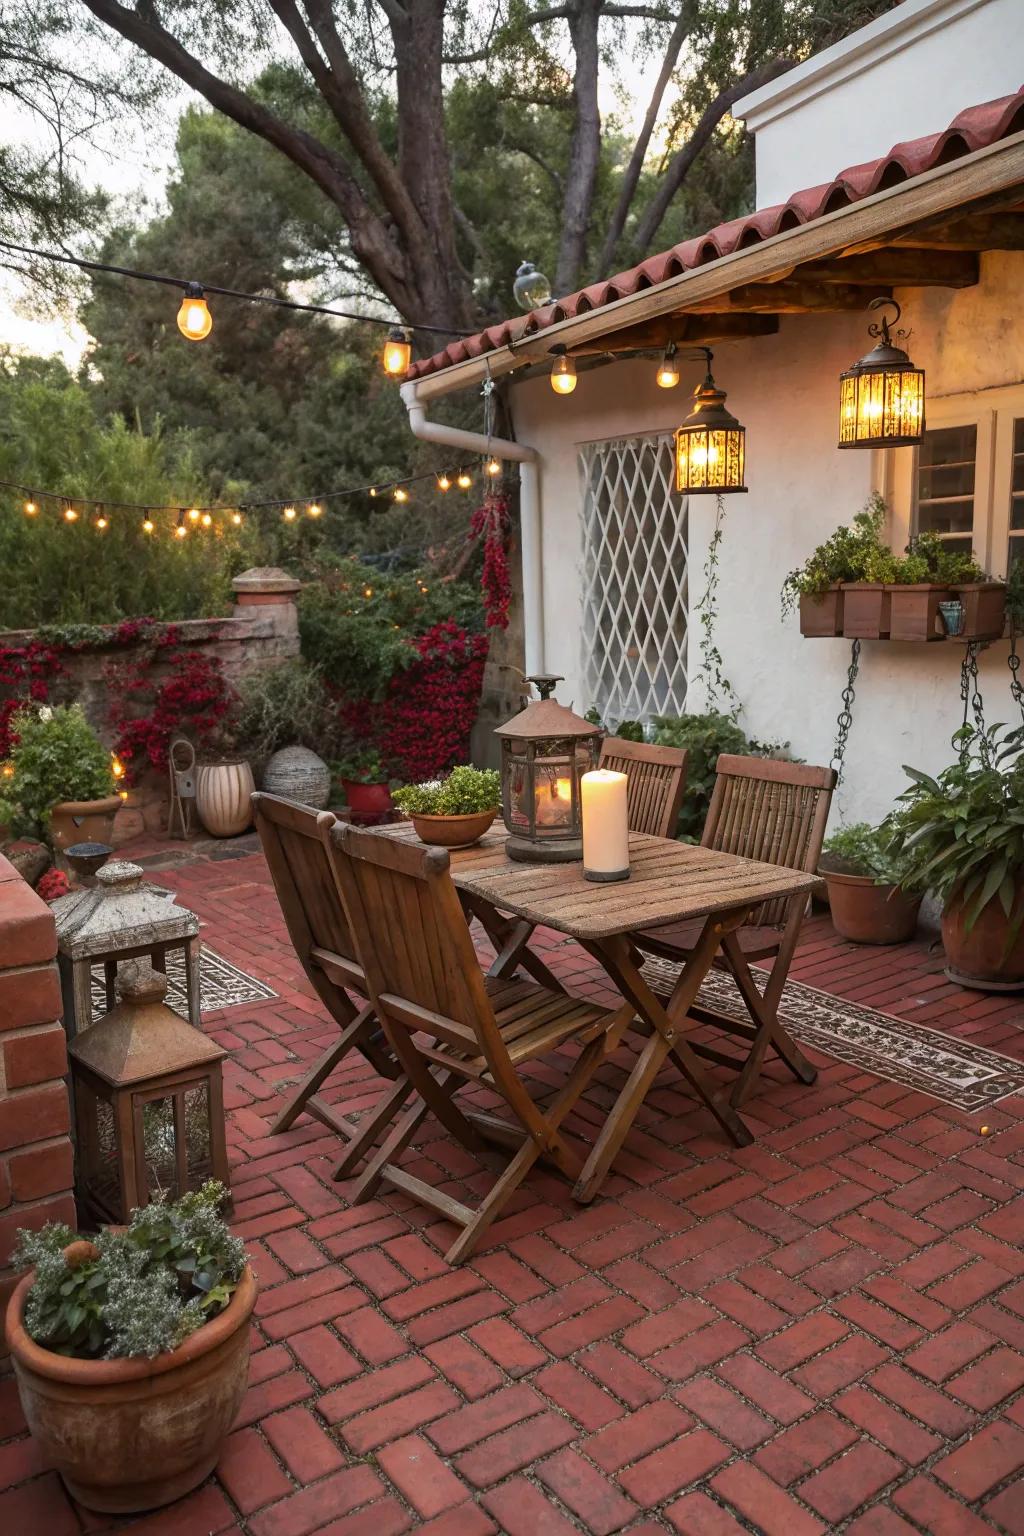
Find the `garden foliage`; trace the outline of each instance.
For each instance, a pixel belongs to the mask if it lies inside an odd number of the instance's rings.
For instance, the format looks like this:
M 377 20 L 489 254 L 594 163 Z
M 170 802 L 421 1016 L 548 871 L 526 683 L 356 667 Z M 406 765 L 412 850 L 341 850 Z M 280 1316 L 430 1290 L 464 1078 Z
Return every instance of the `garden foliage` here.
M 449 816 L 479 813 L 498 809 L 501 796 L 500 773 L 493 769 L 479 769 L 466 765 L 455 768 L 443 779 L 405 786 L 394 791 L 392 797 L 396 806 L 407 813 L 414 814 Z
M 10 753 L 0 785 L 0 794 L 10 808 L 10 822 L 16 830 L 45 836 L 54 804 L 69 800 L 97 800 L 114 794 L 115 787 L 110 754 L 102 745 L 79 704 L 52 706 L 24 707 L 9 719 Z

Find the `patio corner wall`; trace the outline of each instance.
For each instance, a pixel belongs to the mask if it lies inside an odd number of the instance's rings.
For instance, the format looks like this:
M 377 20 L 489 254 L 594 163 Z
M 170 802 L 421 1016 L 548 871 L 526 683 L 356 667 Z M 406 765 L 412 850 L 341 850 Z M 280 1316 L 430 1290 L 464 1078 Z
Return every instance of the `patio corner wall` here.
M 17 1228 L 39 1228 L 49 1221 L 76 1222 L 73 1194 L 73 1162 L 68 1091 L 63 1078 L 67 1065 L 56 956 L 56 932 L 52 912 L 5 858 L 0 855 L 0 1316 L 17 1279 L 9 1266 Z M 0 1333 L 0 1371 L 6 1358 Z

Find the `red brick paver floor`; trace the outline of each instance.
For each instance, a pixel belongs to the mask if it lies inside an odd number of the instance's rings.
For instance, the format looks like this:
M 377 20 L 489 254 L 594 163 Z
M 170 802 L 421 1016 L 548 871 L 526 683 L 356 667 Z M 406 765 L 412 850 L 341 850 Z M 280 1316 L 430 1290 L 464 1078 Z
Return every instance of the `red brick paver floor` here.
M 156 873 L 204 918 L 204 937 L 222 954 L 275 987 L 277 999 L 208 1016 L 208 1030 L 225 1045 L 237 1229 L 249 1245 L 261 1285 L 248 1397 L 214 1479 L 180 1504 L 137 1521 L 134 1531 L 182 1536 L 238 1530 L 253 1536 L 383 1536 L 412 1529 L 436 1536 L 557 1536 L 574 1531 L 776 1536 L 1024 1533 L 1024 1097 L 974 1117 L 825 1057 L 809 1090 L 773 1071 L 746 1111 L 757 1143 L 737 1152 L 669 1071 L 658 1081 L 600 1198 L 581 1209 L 558 1177 L 536 1172 L 474 1260 L 452 1271 L 441 1257 L 452 1231 L 396 1193 L 354 1209 L 331 1177 L 336 1141 L 306 1118 L 277 1138 L 267 1132 L 283 1090 L 335 1033 L 293 958 L 261 857 L 255 855 Z M 793 976 L 842 995 L 1024 1057 L 1024 1004 L 951 987 L 925 946 L 864 950 L 838 942 L 822 918 L 809 922 Z M 109 1526 L 73 1506 L 24 1435 L 12 1382 L 0 1386 L 0 1532 L 7 1536 L 73 1536 Z M 430 1123 L 411 1157 L 429 1177 L 480 1189 L 478 1164 Z M 608 1065 L 586 1096 L 576 1128 L 599 1123 L 629 1063 L 626 1055 Z M 596 989 L 600 981 L 583 953 L 562 945 L 549 958 L 574 987 Z M 360 1062 L 332 1084 L 351 1107 L 373 1102 L 376 1081 Z

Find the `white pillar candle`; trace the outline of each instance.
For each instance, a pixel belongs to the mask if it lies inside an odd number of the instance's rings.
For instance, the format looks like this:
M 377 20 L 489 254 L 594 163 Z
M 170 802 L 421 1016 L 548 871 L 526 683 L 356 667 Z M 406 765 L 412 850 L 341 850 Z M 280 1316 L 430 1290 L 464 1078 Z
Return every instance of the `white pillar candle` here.
M 629 863 L 627 792 L 627 775 L 601 768 L 583 774 L 581 780 L 581 801 L 584 878 L 602 881 L 628 879 Z

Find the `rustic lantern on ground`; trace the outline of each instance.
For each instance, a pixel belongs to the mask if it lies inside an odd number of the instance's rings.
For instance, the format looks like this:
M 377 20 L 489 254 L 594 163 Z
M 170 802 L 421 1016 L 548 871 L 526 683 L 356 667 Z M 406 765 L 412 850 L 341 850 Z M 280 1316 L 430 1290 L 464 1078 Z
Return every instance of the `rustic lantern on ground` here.
M 550 697 L 560 677 L 540 676 L 525 679 L 536 686 L 542 697 L 495 731 L 501 741 L 503 818 L 509 833 L 505 849 L 511 859 L 536 862 L 572 861 L 583 858 L 580 777 L 597 765 L 602 734 L 592 725 Z
M 175 904 L 167 891 L 144 883 L 142 867 L 119 859 L 102 865 L 89 888 L 77 890 L 53 903 L 63 1001 L 64 1027 L 69 1040 L 92 1024 L 92 967 L 103 966 L 107 1008 L 114 1006 L 117 962 L 145 956 L 160 970 L 166 970 L 167 953 L 179 951 L 183 956 L 189 1020 L 196 1026 L 200 1026 L 199 921 L 195 914 Z
M 921 444 L 925 428 L 925 372 L 913 365 L 906 351 L 894 344 L 893 337 L 904 340 L 909 333 L 891 330 L 887 316 L 883 316 L 880 323 L 868 326 L 869 335 L 878 339 L 878 344 L 841 376 L 839 448 L 879 448 Z M 890 305 L 895 311 L 894 324 L 898 324 L 901 313 L 900 305 L 893 299 L 877 298 L 868 307 L 872 309 Z
M 704 348 L 707 367 L 705 379 L 694 391 L 694 408 L 675 434 L 676 490 L 683 494 L 721 494 L 745 492 L 745 429 L 725 406 L 726 394 L 716 384 L 711 371 L 713 355 L 710 349 Z
M 228 1185 L 221 1064 L 226 1052 L 164 1003 L 168 979 L 144 960 L 123 965 L 117 979 L 118 1003 L 106 1016 L 74 1038 L 69 1047 L 76 1116 L 79 1196 L 95 1221 L 128 1222 L 131 1210 L 164 1195 L 173 1200 L 214 1178 Z

